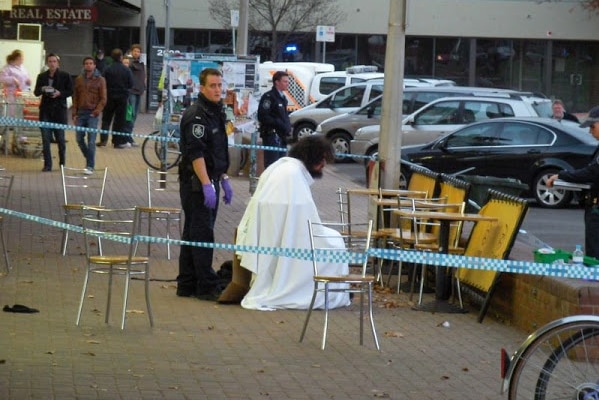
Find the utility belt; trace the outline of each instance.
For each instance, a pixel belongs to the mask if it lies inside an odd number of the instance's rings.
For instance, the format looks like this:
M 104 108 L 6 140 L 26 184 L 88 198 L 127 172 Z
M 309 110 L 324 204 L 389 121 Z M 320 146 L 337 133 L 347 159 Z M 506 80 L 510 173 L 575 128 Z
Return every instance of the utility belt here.
M 599 203 L 599 193 L 593 192 L 584 192 L 582 196 L 582 203 L 585 207 L 589 207 L 598 205 Z
M 277 135 L 277 132 L 275 128 L 260 128 L 260 137 L 263 139 L 270 136 Z

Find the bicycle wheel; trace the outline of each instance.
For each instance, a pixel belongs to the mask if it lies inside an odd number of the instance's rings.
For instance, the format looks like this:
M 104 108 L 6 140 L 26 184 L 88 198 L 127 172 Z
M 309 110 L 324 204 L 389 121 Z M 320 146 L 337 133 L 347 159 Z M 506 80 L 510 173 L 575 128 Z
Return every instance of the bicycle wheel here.
M 510 383 L 508 396 L 510 400 L 522 399 L 547 400 L 558 399 L 581 400 L 599 400 L 599 321 L 567 321 L 552 328 L 538 337 L 523 351 L 522 355 L 517 361 Z
M 165 164 L 167 170 L 177 165 L 180 161 L 181 155 L 178 142 L 172 141 L 165 142 L 154 138 L 161 134 L 158 130 L 150 134 L 144 141 L 142 145 L 142 156 L 147 165 L 156 170 L 160 170 L 162 166 L 162 153 L 164 148 L 166 153 Z

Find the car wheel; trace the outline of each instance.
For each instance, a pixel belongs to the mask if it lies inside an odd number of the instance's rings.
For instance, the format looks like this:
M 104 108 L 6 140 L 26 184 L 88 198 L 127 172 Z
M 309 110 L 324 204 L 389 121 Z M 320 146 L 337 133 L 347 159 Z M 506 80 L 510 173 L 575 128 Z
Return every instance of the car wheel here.
M 553 169 L 545 170 L 538 174 L 534 179 L 532 187 L 534 196 L 539 205 L 546 208 L 561 208 L 569 204 L 572 199 L 572 192 L 561 189 L 549 188 L 547 185 L 547 181 L 549 177 L 559 172 Z
M 350 154 L 350 144 L 351 138 L 347 134 L 343 133 L 334 133 L 330 138 L 333 147 L 336 154 L 335 157 L 335 162 L 347 162 L 352 161 L 352 157 L 345 157 L 340 155 L 346 155 Z
M 298 124 L 294 131 L 294 140 L 296 141 L 306 136 L 311 136 L 314 132 L 316 127 L 313 124 L 305 122 L 303 123 Z
M 400 171 L 399 184 L 399 189 L 404 190 L 406 190 L 408 186 L 409 176 L 409 175 L 402 171 Z

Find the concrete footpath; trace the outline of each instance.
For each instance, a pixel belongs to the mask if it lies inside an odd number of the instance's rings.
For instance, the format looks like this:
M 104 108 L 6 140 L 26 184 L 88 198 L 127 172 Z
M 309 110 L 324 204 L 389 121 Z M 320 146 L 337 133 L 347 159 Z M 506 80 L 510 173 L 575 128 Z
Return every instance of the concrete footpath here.
M 477 309 L 465 314 L 445 314 L 413 311 L 405 294 L 377 293 L 375 319 L 382 351 L 376 351 L 369 330 L 365 327 L 364 347 L 359 345 L 358 305 L 331 311 L 327 348 L 321 351 L 322 312 L 314 313 L 304 343 L 297 342 L 306 311 L 247 311 L 236 305 L 231 306 L 175 296 L 178 248 L 174 247 L 173 259 L 167 261 L 165 245 L 154 245 L 151 260 L 152 277 L 151 294 L 155 325 L 151 329 L 146 315 L 142 282 L 132 281 L 126 330 L 119 329 L 119 311 L 123 282 L 116 279 L 110 325 L 104 323 L 106 280 L 101 276 L 93 276 L 80 327 L 74 326 L 85 267 L 82 235 L 72 234 L 67 256 L 60 256 L 61 229 L 11 217 L 6 220 L 12 271 L 0 277 L 0 306 L 20 304 L 39 309 L 37 314 L 0 313 L 0 399 L 364 399 L 375 398 L 402 399 L 500 399 L 500 348 L 515 349 L 527 334 L 487 317 L 482 325 L 476 322 Z M 16 177 L 9 208 L 58 221 L 62 221 L 62 189 L 56 147 L 52 149 L 56 164 L 52 173 L 42 173 L 42 160 L 0 155 L 0 164 Z M 139 148 L 121 149 L 97 148 L 97 168 L 109 166 L 105 203 L 109 207 L 123 207 L 146 203 L 145 165 Z M 220 205 L 215 240 L 229 244 L 249 198 L 248 177 L 231 177 L 235 195 L 232 206 Z M 358 186 L 340 175 L 325 172 L 325 177 L 314 184 L 313 191 L 323 219 L 337 219 L 335 188 Z M 67 166 L 85 166 L 72 132 L 67 132 Z M 135 133 L 150 133 L 153 115 L 140 115 Z M 233 257 L 231 253 L 215 251 L 214 268 Z M 156 236 L 164 234 L 162 225 L 156 224 Z M 173 194 L 172 205 L 179 205 L 178 195 Z

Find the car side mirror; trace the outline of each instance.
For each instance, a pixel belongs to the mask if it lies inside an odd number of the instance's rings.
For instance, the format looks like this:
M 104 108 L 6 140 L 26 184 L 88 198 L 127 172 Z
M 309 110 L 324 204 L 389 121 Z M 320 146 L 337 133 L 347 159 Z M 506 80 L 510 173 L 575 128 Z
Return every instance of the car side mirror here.
M 328 108 L 333 109 L 339 108 L 336 102 L 335 101 L 336 97 L 334 96 L 333 96 L 328 99 L 327 104 Z
M 372 118 L 374 114 L 374 107 L 369 107 L 368 109 L 367 116 L 368 118 Z
M 435 147 L 436 147 L 444 152 L 448 151 L 448 142 L 447 138 L 444 139 L 439 141 Z
M 317 107 L 320 108 L 332 108 L 331 105 L 331 98 L 326 98 L 320 103 L 319 103 Z

